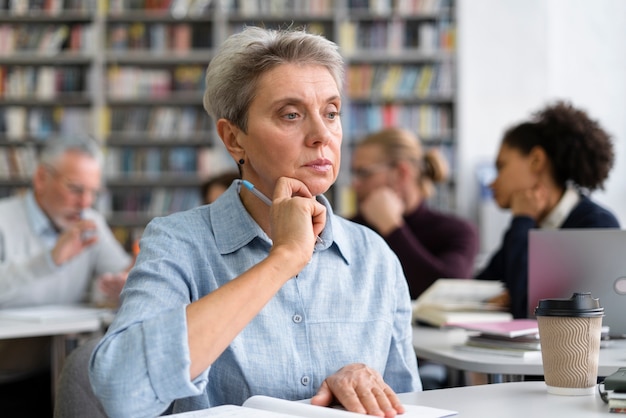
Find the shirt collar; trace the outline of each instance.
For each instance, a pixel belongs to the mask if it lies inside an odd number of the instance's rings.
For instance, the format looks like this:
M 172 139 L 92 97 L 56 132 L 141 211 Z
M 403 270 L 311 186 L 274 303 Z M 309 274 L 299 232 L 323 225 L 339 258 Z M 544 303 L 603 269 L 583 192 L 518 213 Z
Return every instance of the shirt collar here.
M 559 202 L 555 207 L 541 223 L 540 227 L 544 229 L 558 229 L 563 223 L 567 217 L 578 203 L 580 200 L 580 195 L 574 187 L 568 186 Z
M 212 228 L 215 234 L 216 245 L 222 255 L 234 252 L 247 244 L 257 237 L 271 245 L 271 240 L 250 215 L 242 204 L 238 191 L 239 186 L 236 180 L 218 199 L 209 206 Z M 340 249 L 349 242 L 349 238 L 339 223 L 333 223 L 334 215 L 331 205 L 323 195 L 318 195 L 317 200 L 325 206 L 327 219 L 325 227 L 320 236 L 323 242 L 316 245 L 315 251 L 323 251 L 334 245 L 345 260 L 349 262 L 345 252 Z
M 52 236 L 56 237 L 58 235 L 51 221 L 45 214 L 36 201 L 32 190 L 26 192 L 25 198 L 26 214 L 36 235 L 41 236 Z

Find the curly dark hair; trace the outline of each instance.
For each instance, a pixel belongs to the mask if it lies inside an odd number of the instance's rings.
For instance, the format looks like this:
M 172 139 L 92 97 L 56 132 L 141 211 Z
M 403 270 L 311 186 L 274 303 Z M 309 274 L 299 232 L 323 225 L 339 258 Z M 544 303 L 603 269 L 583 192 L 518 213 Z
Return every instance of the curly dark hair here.
M 604 184 L 614 163 L 614 151 L 611 136 L 594 120 L 583 110 L 575 108 L 570 102 L 559 101 L 534 113 L 530 121 L 524 122 L 507 130 L 502 142 L 527 154 L 536 146 L 542 147 L 550 160 L 555 181 L 563 187 L 570 181 L 579 187 L 591 191 L 604 188 Z

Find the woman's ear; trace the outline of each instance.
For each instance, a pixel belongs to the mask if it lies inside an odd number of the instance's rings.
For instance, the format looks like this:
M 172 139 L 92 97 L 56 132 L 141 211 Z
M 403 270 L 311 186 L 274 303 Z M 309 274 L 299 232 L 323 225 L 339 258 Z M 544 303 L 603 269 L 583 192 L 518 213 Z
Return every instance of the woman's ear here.
M 245 157 L 245 152 L 239 143 L 237 139 L 240 130 L 233 123 L 226 119 L 222 118 L 217 121 L 216 126 L 217 132 L 229 153 L 235 161 Z
M 530 167 L 534 172 L 539 173 L 544 171 L 548 166 L 549 160 L 544 148 L 539 146 L 534 146 L 531 150 L 529 154 L 530 163 Z

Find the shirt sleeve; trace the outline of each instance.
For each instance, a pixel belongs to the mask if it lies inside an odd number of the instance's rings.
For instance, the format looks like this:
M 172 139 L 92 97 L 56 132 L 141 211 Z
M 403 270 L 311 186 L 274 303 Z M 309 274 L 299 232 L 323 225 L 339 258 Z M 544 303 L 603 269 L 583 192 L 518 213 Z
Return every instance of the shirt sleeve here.
M 187 268 L 191 263 L 185 243 L 166 238 L 167 233 L 154 225 L 159 223 L 153 220 L 144 233 L 141 250 L 136 265 L 131 271 L 122 295 L 122 305 L 106 334 L 93 353 L 89 369 L 92 387 L 110 417 L 143 417 L 160 415 L 174 400 L 203 394 L 207 381 L 208 370 L 191 382 L 189 376 L 190 358 L 187 340 L 186 307 L 191 301 L 188 278 L 192 276 Z

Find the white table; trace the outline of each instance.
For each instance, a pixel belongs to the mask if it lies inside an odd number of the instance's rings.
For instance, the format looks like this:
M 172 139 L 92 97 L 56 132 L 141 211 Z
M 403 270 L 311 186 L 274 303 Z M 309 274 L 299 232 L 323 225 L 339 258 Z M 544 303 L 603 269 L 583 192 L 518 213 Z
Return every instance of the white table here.
M 458 411 L 458 418 L 504 418 L 559 417 L 575 418 L 618 417 L 622 415 L 609 413 L 607 404 L 603 403 L 598 394 L 583 396 L 563 396 L 547 394 L 545 382 L 513 382 L 505 383 L 462 387 L 403 394 L 398 395 L 404 404 L 416 404 Z
M 543 367 L 541 357 L 539 356 L 529 358 L 513 357 L 501 355 L 491 355 L 461 351 L 453 348 L 454 345 L 463 344 L 467 338 L 468 332 L 461 329 L 441 329 L 418 326 L 413 328 L 413 343 L 416 354 L 420 358 L 439 363 L 456 370 L 484 373 L 490 375 L 492 381 L 499 382 L 505 380 L 516 380 L 520 376 L 536 375 L 543 376 Z M 626 340 L 616 340 L 609 343 L 608 347 L 600 349 L 600 353 L 598 373 L 599 376 L 607 376 L 613 373 L 620 367 L 626 367 Z
M 101 313 L 90 316 L 86 315 L 81 315 L 78 317 L 61 317 L 44 321 L 11 319 L 7 318 L 0 318 L 0 339 L 6 339 L 36 337 L 48 336 L 52 337 L 51 356 L 51 371 L 52 393 L 53 398 L 56 391 L 56 382 L 61 372 L 66 357 L 69 352 L 75 345 L 78 338 L 81 334 L 88 334 L 101 332 L 105 323 L 110 320 L 110 314 L 103 314 Z

